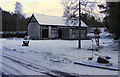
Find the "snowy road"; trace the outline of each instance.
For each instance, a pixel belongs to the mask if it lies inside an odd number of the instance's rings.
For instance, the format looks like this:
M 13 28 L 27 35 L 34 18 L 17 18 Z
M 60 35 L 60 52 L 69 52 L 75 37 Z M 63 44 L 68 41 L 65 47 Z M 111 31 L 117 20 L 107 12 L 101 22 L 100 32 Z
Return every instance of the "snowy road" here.
M 6 58 L 9 63 L 4 63 L 3 61 L 3 70 L 4 74 L 9 75 L 16 75 L 14 74 L 19 75 L 26 75 L 24 74 L 28 75 L 43 75 L 58 76 L 67 76 L 65 75 L 69 76 L 67 75 L 72 76 L 74 75 L 67 73 L 55 70 L 51 70 L 44 67 L 42 67 L 39 65 L 37 65 L 34 63 L 29 62 L 24 60 L 18 61 L 19 60 L 16 56 L 14 60 L 14 58 L 10 58 L 14 56 L 9 57 L 11 56 L 7 55 L 5 56 L 3 56 L 4 61 Z M 15 66 L 10 66 L 10 62 L 12 65 L 17 65 L 18 68 L 13 67 Z M 26 70 L 27 70 L 28 74 L 25 73 L 25 71 L 24 72 L 19 70 Z M 6 71 L 7 70 L 4 69 L 11 69 Z M 24 66 L 26 68 L 23 69 Z M 21 67 L 23 68 L 21 69 L 20 69 Z M 31 72 L 33 73 L 30 73 Z
M 82 43 L 82 48 L 81 50 L 77 49 L 77 41 L 58 40 L 30 40 L 30 46 L 26 47 L 22 47 L 22 39 L 0 39 L 2 42 L 2 60 L 0 63 L 2 63 L 2 72 L 7 75 L 41 75 L 60 76 L 64 76 L 71 75 L 69 76 L 87 75 L 118 75 L 118 71 L 114 71 L 102 69 L 95 68 L 83 66 L 77 65 L 74 64 L 74 61 L 80 61 L 78 60 L 89 58 L 87 57 L 91 56 L 91 51 L 86 49 L 91 47 L 91 41 L 89 40 L 83 40 Z M 112 61 L 115 67 L 117 66 L 117 61 L 118 57 L 115 56 L 118 56 L 117 51 L 112 51 L 109 47 L 109 43 L 110 44 L 113 42 L 110 40 L 102 40 L 100 45 L 107 46 L 102 48 L 100 52 L 95 52 L 95 54 L 103 54 L 105 55 L 108 54 L 113 57 Z M 103 53 L 103 49 L 105 52 Z M 107 49 L 106 47 L 107 47 L 109 48 Z M 109 50 L 108 49 L 110 50 L 108 51 L 105 50 Z M 104 41 L 104 45 L 103 43 Z

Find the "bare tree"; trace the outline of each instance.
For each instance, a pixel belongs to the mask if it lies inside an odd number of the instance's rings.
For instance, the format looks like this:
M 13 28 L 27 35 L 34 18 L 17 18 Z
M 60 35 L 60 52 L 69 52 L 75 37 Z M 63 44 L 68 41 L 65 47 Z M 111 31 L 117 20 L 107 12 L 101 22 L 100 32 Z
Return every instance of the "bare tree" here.
M 17 15 L 18 14 L 22 15 L 23 14 L 23 10 L 22 5 L 20 2 L 16 2 L 14 11 Z
M 97 3 L 95 2 L 90 2 L 83 0 L 63 0 L 62 3 L 64 7 L 64 12 L 63 16 L 66 17 L 66 24 L 70 26 L 74 26 L 78 24 L 79 22 L 79 37 L 78 48 L 82 49 L 81 48 L 81 22 L 82 14 L 86 14 L 90 17 L 94 16 L 98 22 L 99 21 L 100 21 L 99 15 L 97 14 L 95 10 L 97 9 L 96 6 L 97 8 Z
M 20 30 L 19 19 L 21 19 L 23 15 L 23 11 L 22 4 L 20 2 L 16 2 L 14 11 L 17 15 L 17 23 L 16 21 L 17 24 L 16 31 L 19 31 Z
M 70 26 L 73 26 L 77 24 L 79 20 L 79 0 L 63 0 L 62 3 L 62 4 L 64 7 L 64 12 L 63 16 L 66 17 L 66 24 Z M 81 6 L 81 15 L 84 14 L 86 14 L 91 17 L 93 16 L 97 21 L 102 21 L 103 17 L 104 19 L 104 14 L 99 13 L 100 10 L 97 5 L 99 4 L 101 4 L 99 3 L 103 1 L 101 0 L 98 2 L 91 2 L 87 0 L 88 1 L 82 0 L 80 0 Z

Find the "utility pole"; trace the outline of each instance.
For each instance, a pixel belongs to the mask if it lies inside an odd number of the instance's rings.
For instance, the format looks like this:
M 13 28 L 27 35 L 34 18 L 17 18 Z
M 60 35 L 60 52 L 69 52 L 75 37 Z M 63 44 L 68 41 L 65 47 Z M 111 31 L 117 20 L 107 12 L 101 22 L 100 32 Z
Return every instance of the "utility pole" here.
M 0 7 L 0 32 L 2 32 L 2 9 Z M 0 34 L 0 39 L 2 36 L 2 34 Z M 1 56 L 1 58 L 2 58 L 2 57 Z
M 18 24 L 19 26 L 18 21 L 18 12 L 17 14 L 17 29 L 16 29 L 18 32 Z
M 80 0 L 79 1 L 79 37 L 78 48 L 81 49 L 81 5 Z

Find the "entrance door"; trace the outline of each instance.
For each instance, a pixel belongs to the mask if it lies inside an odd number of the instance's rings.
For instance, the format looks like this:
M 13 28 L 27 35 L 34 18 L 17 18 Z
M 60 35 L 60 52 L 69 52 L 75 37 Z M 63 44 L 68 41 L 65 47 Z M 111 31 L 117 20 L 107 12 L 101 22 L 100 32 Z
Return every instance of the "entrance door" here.
M 62 38 L 62 30 L 59 30 L 59 33 L 58 36 L 59 34 L 58 38 Z
M 42 38 L 48 38 L 48 29 L 42 29 Z

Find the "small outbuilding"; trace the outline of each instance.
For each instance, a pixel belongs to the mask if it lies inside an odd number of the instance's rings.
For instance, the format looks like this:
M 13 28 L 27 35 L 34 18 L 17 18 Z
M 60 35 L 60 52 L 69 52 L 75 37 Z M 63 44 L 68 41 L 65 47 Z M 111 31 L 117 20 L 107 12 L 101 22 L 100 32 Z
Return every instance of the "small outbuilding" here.
M 50 16 L 39 14 L 33 14 L 30 19 L 28 23 L 28 35 L 30 38 L 31 39 L 37 39 L 35 40 L 42 39 L 59 39 L 57 38 L 66 39 L 78 39 L 79 35 L 79 28 L 76 24 L 76 26 L 69 26 L 65 24 L 65 19 L 64 17 Z M 81 23 L 81 35 L 82 39 L 88 38 L 87 37 L 87 26 L 82 20 Z

